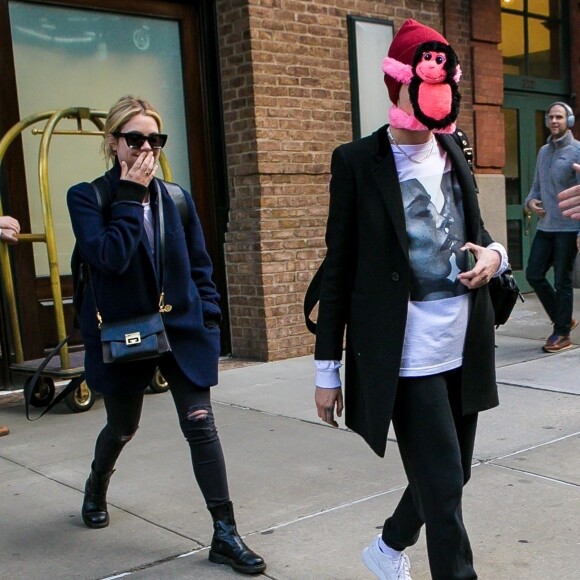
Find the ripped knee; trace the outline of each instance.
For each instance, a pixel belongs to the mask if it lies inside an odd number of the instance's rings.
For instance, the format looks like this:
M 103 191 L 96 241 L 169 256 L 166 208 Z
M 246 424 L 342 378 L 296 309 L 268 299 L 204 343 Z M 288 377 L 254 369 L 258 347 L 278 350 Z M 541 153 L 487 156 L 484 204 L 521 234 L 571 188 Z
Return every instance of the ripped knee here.
M 191 407 L 187 415 L 187 420 L 195 422 L 204 421 L 208 418 L 209 414 L 209 409 L 204 407 Z
M 117 441 L 122 445 L 124 445 L 131 441 L 135 435 L 136 433 L 136 429 L 133 433 L 127 434 L 119 433 L 112 430 L 110 432 L 110 437 L 111 437 Z

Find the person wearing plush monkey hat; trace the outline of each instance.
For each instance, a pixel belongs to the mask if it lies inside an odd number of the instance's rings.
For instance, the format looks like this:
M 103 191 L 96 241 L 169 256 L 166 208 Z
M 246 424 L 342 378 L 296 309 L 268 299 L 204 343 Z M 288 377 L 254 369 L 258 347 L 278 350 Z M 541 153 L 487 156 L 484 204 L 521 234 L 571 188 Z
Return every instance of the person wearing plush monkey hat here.
M 363 551 L 363 561 L 381 580 L 410 579 L 410 562 L 404 550 L 416 543 L 421 529 L 425 524 L 431 577 L 436 580 L 475 579 L 472 552 L 461 514 L 463 486 L 469 478 L 478 412 L 498 405 L 495 371 L 494 316 L 487 283 L 508 267 L 506 249 L 493 241 L 483 224 L 469 166 L 452 136 L 460 104 L 458 84 L 461 73 L 457 56 L 441 33 L 415 21 L 406 20 L 394 38 L 382 67 L 393 107 L 389 111 L 390 122 L 371 135 L 336 148 L 332 156 L 329 213 L 326 232 L 327 254 L 322 268 L 315 348 L 316 382 L 315 402 L 320 419 L 336 428 L 343 409 L 340 369 L 346 329 L 345 368 L 345 425 L 361 435 L 378 455 L 384 457 L 389 427 L 392 422 L 409 484 L 392 516 L 386 520 L 381 534 Z
M 392 42 L 388 54 L 383 63 L 384 77 L 390 99 L 394 104 L 389 113 L 391 125 L 398 128 L 418 131 L 428 129 L 445 133 L 453 133 L 455 129 L 455 121 L 458 116 L 461 98 L 458 88 L 458 83 L 461 77 L 461 70 L 457 56 L 444 37 L 435 31 L 412 20 L 407 20 Z M 412 114 L 397 106 L 403 84 L 408 87 L 409 101 L 412 107 Z

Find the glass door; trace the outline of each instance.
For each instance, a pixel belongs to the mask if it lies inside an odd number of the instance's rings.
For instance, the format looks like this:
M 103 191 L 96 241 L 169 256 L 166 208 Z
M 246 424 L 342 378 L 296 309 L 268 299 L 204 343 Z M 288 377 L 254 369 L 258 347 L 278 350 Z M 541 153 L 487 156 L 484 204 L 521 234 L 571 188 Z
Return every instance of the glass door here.
M 160 110 L 164 123 L 164 131 L 170 135 L 165 152 L 171 165 L 174 181 L 191 191 L 188 158 L 188 145 L 184 123 L 185 111 L 179 26 L 178 19 L 165 19 L 57 6 L 10 2 L 9 9 L 20 119 L 43 110 L 55 110 L 76 106 L 106 111 L 121 95 L 130 94 L 146 98 Z M 59 251 L 59 270 L 65 274 L 70 273 L 70 256 L 74 242 L 64 195 L 70 185 L 95 177 L 106 169 L 103 156 L 100 152 L 101 138 L 55 137 L 49 159 L 53 211 Z M 37 172 L 39 136 L 26 132 L 23 137 L 26 179 L 32 231 L 42 231 L 42 217 Z M 37 276 L 46 276 L 49 271 L 43 244 L 34 244 L 35 267 Z
M 525 270 L 536 225 L 537 217 L 524 207 L 524 201 L 530 190 L 534 176 L 537 154 L 541 146 L 544 145 L 549 134 L 544 119 L 546 109 L 552 102 L 562 99 L 557 96 L 524 94 L 513 92 L 505 92 L 504 116 L 506 163 L 503 171 L 505 179 L 508 250 L 509 261 L 522 291 L 532 291 L 525 279 Z
M 6 131 L 22 118 L 35 113 L 77 106 L 106 111 L 120 96 L 131 94 L 149 99 L 160 110 L 169 139 L 165 151 L 174 180 L 194 194 L 220 294 L 227 297 L 220 242 L 216 228 L 219 218 L 216 207 L 221 181 L 213 176 L 221 152 L 220 125 L 215 131 L 215 92 L 212 65 L 203 46 L 214 38 L 207 29 L 210 9 L 203 3 L 120 0 L 8 0 L 0 3 L 0 66 L 4 81 L 0 87 L 0 132 Z M 101 138 L 54 135 L 48 160 L 51 201 L 60 275 L 68 329 L 72 324 L 70 258 L 74 242 L 65 200 L 68 188 L 74 183 L 91 180 L 104 172 L 105 164 L 100 151 Z M 39 358 L 57 342 L 45 245 L 21 243 L 14 250 L 17 306 L 26 360 Z M 43 232 L 38 179 L 38 156 L 40 137 L 27 131 L 14 146 L 0 172 L 0 191 L 4 207 L 21 222 L 23 232 Z M 73 120 L 63 122 L 62 130 L 75 130 Z M 6 338 L 2 333 L 2 351 L 7 353 Z M 0 370 L 4 376 L 5 360 L 3 356 Z M 222 347 L 226 348 L 227 336 L 223 333 Z

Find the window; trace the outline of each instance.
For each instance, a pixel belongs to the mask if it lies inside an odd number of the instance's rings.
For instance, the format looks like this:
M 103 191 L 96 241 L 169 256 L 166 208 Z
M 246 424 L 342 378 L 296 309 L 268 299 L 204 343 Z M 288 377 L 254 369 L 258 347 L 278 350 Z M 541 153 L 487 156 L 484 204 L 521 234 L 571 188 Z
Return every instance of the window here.
M 382 64 L 393 38 L 393 23 L 389 21 L 349 16 L 348 21 L 350 70 L 353 118 L 353 136 L 357 138 L 368 135 L 386 123 L 388 118 L 387 112 L 391 105 L 383 79 Z
M 567 54 L 563 49 L 565 31 L 562 18 L 563 8 L 561 0 L 501 0 L 502 20 L 502 42 L 499 47 L 503 54 L 503 62 L 504 74 L 510 76 L 523 76 L 551 80 L 565 80 L 567 68 Z M 524 88 L 541 88 L 532 84 Z
M 164 131 L 171 135 L 165 151 L 170 163 L 174 180 L 189 189 L 188 142 L 183 121 L 185 114 L 179 22 L 175 20 L 21 2 L 10 2 L 9 7 L 19 106 L 21 118 L 41 111 L 80 106 L 106 111 L 121 95 L 130 94 L 146 97 L 160 110 L 164 123 Z M 70 185 L 101 174 L 106 167 L 100 152 L 101 138 L 70 138 L 55 138 L 51 148 L 50 169 L 52 200 L 56 236 L 59 241 L 59 267 L 61 272 L 68 273 L 70 256 L 74 242 L 66 205 L 65 193 Z M 26 131 L 23 137 L 32 231 L 44 231 L 38 188 L 38 149 L 40 138 Z M 37 275 L 47 275 L 49 270 L 44 246 L 35 243 L 34 248 Z

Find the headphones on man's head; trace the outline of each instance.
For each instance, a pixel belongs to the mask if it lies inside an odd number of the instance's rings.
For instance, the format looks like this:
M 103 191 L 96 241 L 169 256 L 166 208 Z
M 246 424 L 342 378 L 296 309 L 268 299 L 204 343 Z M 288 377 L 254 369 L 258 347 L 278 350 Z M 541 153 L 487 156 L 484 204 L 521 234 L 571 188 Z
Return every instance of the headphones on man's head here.
M 566 113 L 566 120 L 567 128 L 570 129 L 574 126 L 575 122 L 575 116 L 573 111 L 571 107 L 567 104 L 563 102 L 554 102 L 549 106 L 545 115 L 545 121 L 546 127 L 550 127 L 548 115 L 549 112 L 554 106 L 559 105 L 565 109 Z

